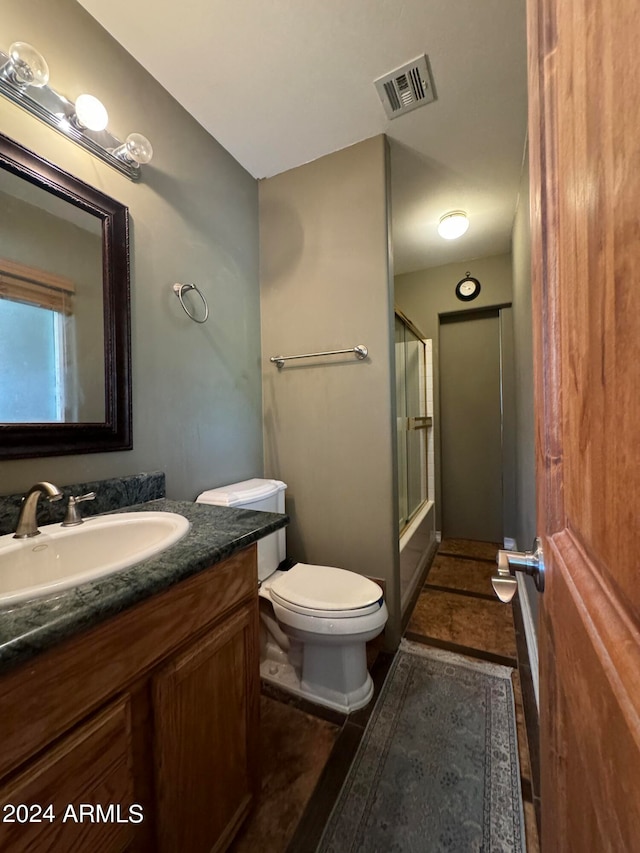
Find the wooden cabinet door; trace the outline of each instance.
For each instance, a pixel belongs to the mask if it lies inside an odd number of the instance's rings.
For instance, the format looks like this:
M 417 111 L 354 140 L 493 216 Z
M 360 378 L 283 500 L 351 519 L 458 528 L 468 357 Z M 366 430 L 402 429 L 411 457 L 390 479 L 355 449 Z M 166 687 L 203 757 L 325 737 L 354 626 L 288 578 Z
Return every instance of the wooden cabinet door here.
M 156 801 L 159 852 L 166 853 L 185 851 L 196 853 L 224 850 L 250 808 L 259 784 L 256 762 L 258 755 L 259 674 L 257 601 L 244 607 L 205 637 L 195 642 L 158 672 L 152 680 L 152 698 L 155 733 Z
M 0 788 L 0 806 L 2 813 L 0 824 L 0 849 L 5 853 L 58 853 L 63 850 L 78 853 L 122 853 L 136 840 L 141 824 L 147 817 L 135 802 L 132 769 L 130 712 L 128 697 L 123 697 L 84 723 Z
M 536 397 L 538 527 L 545 551 L 546 579 L 539 624 L 541 704 L 542 846 L 544 853 L 629 853 L 640 849 L 640 598 L 638 540 L 640 516 L 640 309 L 638 276 L 640 267 L 640 60 L 640 7 L 635 0 L 528 0 L 532 231 Z

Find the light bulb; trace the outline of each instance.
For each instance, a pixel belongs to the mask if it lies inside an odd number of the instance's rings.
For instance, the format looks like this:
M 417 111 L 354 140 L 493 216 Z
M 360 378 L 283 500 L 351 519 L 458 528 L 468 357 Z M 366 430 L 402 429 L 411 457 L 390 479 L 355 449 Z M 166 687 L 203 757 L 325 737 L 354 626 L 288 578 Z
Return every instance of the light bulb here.
M 108 121 L 108 114 L 106 109 L 102 103 L 94 96 L 87 94 L 82 94 L 75 100 L 75 120 L 80 127 L 95 131 L 102 131 L 107 127 Z
M 465 212 L 461 211 L 453 211 L 442 216 L 437 229 L 439 234 L 442 238 L 450 240 L 459 238 L 466 232 L 469 226 L 469 221 Z
M 153 153 L 153 149 L 151 144 L 148 139 L 141 134 L 137 133 L 131 133 L 127 137 L 124 143 L 118 147 L 112 152 L 114 156 L 126 162 L 133 163 L 140 165 L 148 163 L 152 159 Z
M 7 77 L 15 84 L 22 87 L 31 86 L 38 88 L 45 86 L 49 79 L 49 68 L 43 56 L 30 44 L 23 42 L 14 42 L 9 49 L 9 59 L 3 69 Z

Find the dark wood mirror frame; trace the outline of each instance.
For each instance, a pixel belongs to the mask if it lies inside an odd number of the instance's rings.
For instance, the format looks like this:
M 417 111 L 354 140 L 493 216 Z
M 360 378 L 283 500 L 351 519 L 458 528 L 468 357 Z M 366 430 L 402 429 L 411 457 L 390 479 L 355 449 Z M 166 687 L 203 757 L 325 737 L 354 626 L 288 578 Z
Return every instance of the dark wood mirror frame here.
M 131 404 L 130 287 L 129 282 L 129 235 L 127 207 L 50 163 L 7 137 L 0 134 L 0 167 L 49 192 L 102 220 L 103 305 L 104 321 L 105 420 L 101 423 L 0 423 L 0 459 L 9 459 L 125 450 L 132 449 Z

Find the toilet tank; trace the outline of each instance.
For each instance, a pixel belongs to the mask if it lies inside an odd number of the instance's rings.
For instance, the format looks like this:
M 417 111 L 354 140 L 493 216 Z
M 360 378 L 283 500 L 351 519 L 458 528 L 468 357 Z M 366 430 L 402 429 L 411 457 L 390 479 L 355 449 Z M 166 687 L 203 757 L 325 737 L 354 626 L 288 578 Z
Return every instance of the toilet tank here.
M 195 501 L 201 503 L 279 513 L 284 513 L 286 484 L 278 480 L 255 478 L 203 491 Z M 286 556 L 286 537 L 285 530 L 281 529 L 258 540 L 258 577 L 261 582 L 275 571 Z

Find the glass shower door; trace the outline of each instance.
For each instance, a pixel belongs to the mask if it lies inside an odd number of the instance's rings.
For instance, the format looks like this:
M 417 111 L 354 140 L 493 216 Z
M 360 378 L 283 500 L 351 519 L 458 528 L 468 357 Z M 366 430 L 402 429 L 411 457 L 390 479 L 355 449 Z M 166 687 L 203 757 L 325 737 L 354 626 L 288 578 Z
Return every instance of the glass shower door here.
M 427 428 L 430 422 L 426 415 L 426 369 L 425 344 L 404 319 L 396 314 L 395 321 L 396 381 L 396 399 L 398 418 L 397 440 L 398 463 L 399 511 L 400 530 L 405 527 L 427 499 Z
M 408 516 L 407 458 L 407 427 L 406 404 L 406 382 L 405 326 L 401 319 L 396 314 L 395 321 L 395 348 L 396 382 L 397 428 L 398 485 L 399 503 L 399 513 L 400 531 L 405 526 Z

